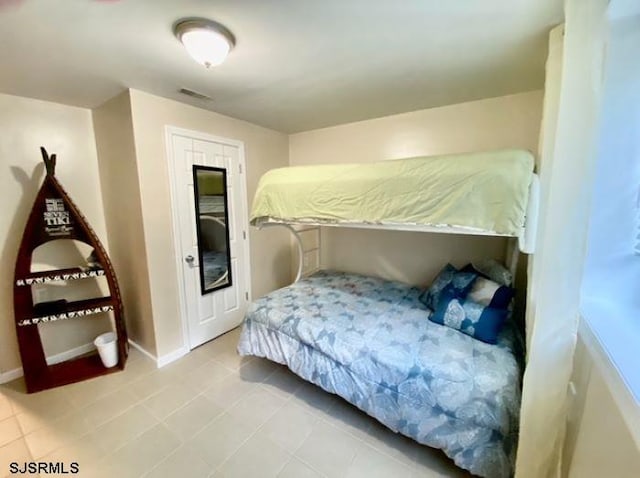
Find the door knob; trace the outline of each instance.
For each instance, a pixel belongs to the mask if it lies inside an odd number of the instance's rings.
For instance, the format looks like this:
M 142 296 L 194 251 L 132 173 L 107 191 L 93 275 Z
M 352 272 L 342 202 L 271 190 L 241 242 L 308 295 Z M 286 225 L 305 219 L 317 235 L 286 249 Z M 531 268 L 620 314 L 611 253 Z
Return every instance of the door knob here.
M 185 257 L 185 261 L 190 264 L 192 264 L 194 261 L 194 257 L 192 255 L 188 255 Z

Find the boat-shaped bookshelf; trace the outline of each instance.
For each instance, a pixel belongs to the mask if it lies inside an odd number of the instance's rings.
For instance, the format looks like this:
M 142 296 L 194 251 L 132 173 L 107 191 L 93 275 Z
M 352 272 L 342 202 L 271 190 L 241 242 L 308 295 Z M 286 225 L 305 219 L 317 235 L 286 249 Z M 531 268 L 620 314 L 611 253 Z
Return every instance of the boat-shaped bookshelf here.
M 123 315 L 121 298 L 114 270 L 101 242 L 82 214 L 55 177 L 56 155 L 49 156 L 45 149 L 41 148 L 47 174 L 37 195 L 25 228 L 16 263 L 14 286 L 14 306 L 16 330 L 27 390 L 30 393 L 86 379 L 124 369 L 128 353 L 127 335 Z M 92 353 L 52 365 L 47 364 L 38 325 L 67 319 L 87 320 L 106 312 L 113 314 L 113 322 L 118 341 L 118 364 L 114 367 L 105 369 L 97 353 Z M 76 267 L 32 272 L 33 251 L 43 244 L 62 239 L 70 239 L 84 243 L 93 248 L 91 263 Z M 71 301 L 59 300 L 42 303 L 34 303 L 31 286 L 61 282 L 93 279 L 105 277 L 109 292 L 106 296 Z

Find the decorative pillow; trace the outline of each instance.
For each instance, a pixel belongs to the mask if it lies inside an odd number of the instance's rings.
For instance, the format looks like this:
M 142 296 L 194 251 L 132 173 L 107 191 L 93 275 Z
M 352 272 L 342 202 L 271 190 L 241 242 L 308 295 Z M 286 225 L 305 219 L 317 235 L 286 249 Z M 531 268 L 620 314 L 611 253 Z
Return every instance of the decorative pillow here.
M 493 308 L 501 308 L 506 309 L 514 295 L 514 289 L 499 284 L 491 280 L 479 275 L 473 283 L 471 288 L 466 298 L 481 305 Z
M 497 261 L 492 259 L 483 259 L 483 260 L 473 263 L 473 268 L 481 274 L 499 284 L 505 286 L 511 286 L 513 279 L 511 272 L 503 265 Z
M 459 298 L 465 298 L 471 290 L 475 280 L 479 277 L 476 273 L 465 272 L 459 271 L 454 274 L 452 279 L 445 287 L 434 305 L 434 310 L 437 305 L 441 296 L 445 295 L 450 295 Z
M 501 309 L 486 307 L 470 300 L 466 300 L 454 297 L 450 295 L 443 295 L 440 300 L 436 308 L 434 313 L 429 316 L 429 320 L 442 325 L 447 326 L 487 343 L 491 344 L 495 344 L 499 333 L 507 317 L 508 313 L 507 309 Z
M 439 302 L 440 298 L 443 294 L 454 297 L 465 297 L 471 288 L 474 281 L 478 276 L 475 272 L 459 272 L 452 264 L 447 264 L 440 272 L 429 288 L 428 288 L 420 295 L 419 300 L 432 310 L 435 310 Z

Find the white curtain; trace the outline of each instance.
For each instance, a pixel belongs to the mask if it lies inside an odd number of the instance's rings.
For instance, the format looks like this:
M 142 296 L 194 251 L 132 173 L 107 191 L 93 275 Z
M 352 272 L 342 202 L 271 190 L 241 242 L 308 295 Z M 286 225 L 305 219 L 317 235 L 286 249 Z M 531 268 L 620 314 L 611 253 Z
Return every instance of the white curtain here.
M 580 288 L 585 257 L 590 198 L 592 188 L 606 29 L 607 0 L 566 0 L 565 5 L 565 25 L 554 28 L 550 35 L 546 74 L 544 105 L 540 142 L 538 171 L 541 182 L 541 208 L 536 250 L 529 261 L 527 303 L 527 366 L 524 375 L 519 444 L 515 478 L 559 478 L 568 402 L 568 386 L 573 366 L 573 357 L 578 329 Z

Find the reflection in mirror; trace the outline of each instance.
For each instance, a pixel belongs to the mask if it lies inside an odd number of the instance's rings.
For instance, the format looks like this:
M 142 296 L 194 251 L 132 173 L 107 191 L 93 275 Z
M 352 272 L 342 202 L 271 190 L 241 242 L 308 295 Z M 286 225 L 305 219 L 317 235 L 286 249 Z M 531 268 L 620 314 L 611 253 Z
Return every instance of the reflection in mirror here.
M 195 196 L 195 206 L 200 268 L 201 291 L 203 295 L 212 291 L 231 286 L 232 282 L 230 263 L 230 253 L 228 223 L 228 210 L 226 180 L 226 169 L 220 168 L 194 165 L 193 169 Z

